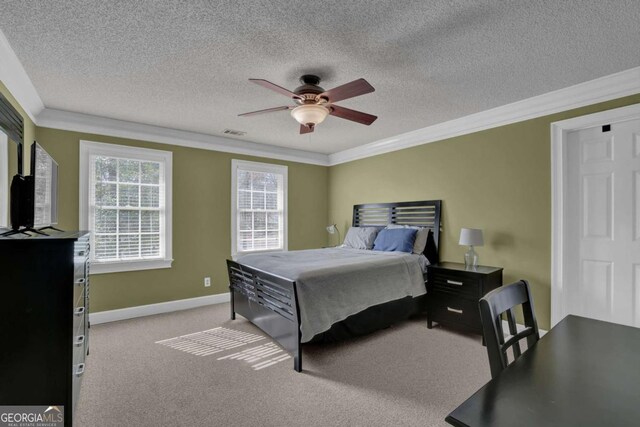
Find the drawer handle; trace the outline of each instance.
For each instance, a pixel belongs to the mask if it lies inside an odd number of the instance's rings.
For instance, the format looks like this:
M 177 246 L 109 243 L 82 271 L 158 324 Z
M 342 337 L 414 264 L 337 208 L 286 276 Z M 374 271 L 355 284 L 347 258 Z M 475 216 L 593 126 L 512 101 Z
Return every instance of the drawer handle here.
M 451 285 L 462 286 L 463 286 L 463 282 L 450 280 L 447 280 L 447 283 Z
M 78 317 L 85 313 L 85 307 L 79 307 L 74 310 L 74 315 Z
M 463 310 L 461 309 L 456 309 L 449 307 L 447 307 L 447 310 L 451 312 L 453 312 L 459 314 L 463 314 Z
M 74 346 L 79 347 L 83 344 L 85 340 L 85 336 L 83 335 L 79 335 L 81 336 L 77 336 L 74 341 Z
M 82 376 L 85 370 L 85 363 L 81 363 L 76 366 L 75 375 L 79 377 L 80 376 Z

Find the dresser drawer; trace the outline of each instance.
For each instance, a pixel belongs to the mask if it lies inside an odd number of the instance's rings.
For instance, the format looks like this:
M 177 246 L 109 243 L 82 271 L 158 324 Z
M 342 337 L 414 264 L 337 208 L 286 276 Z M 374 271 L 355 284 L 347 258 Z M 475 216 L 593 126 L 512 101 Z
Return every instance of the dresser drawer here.
M 74 365 L 72 371 L 72 413 L 74 413 L 79 397 L 82 379 L 85 367 L 84 361 L 82 364 Z
M 428 297 L 428 301 L 431 320 L 437 322 L 445 324 L 451 324 L 464 326 L 475 331 L 481 331 L 481 323 L 479 311 L 478 300 L 469 300 L 438 292 L 432 292 Z
M 85 362 L 86 358 L 85 354 L 85 349 L 84 345 L 81 347 L 74 347 L 73 358 L 73 363 L 71 372 L 72 378 L 72 411 L 74 411 L 79 397 L 80 389 L 81 384 L 83 375 L 85 370 Z
M 73 330 L 76 335 L 81 334 L 83 332 L 78 332 L 81 327 L 84 328 L 83 324 L 85 321 L 86 312 L 86 308 L 82 305 L 73 308 Z
M 75 257 L 74 260 L 74 280 L 82 279 L 87 277 L 88 267 L 88 262 L 89 262 L 87 257 Z
M 84 239 L 79 239 L 75 242 L 74 243 L 74 257 L 85 257 L 88 255 L 89 251 L 89 239 L 87 238 L 82 238 Z
M 84 321 L 82 321 L 78 328 L 74 332 L 72 336 L 72 343 L 74 358 L 74 364 L 79 362 L 75 355 L 81 353 L 85 354 L 86 353 L 85 349 L 86 345 L 86 338 L 84 326 Z
M 463 274 L 459 274 L 434 270 L 429 279 L 429 287 L 434 291 L 458 295 L 469 298 L 480 298 L 481 280 L 478 276 L 467 276 Z
M 82 279 L 78 279 L 74 280 L 73 287 L 73 291 L 74 295 L 73 297 L 74 305 L 74 309 L 80 306 L 84 306 L 85 292 L 85 287 L 86 281 L 83 277 Z

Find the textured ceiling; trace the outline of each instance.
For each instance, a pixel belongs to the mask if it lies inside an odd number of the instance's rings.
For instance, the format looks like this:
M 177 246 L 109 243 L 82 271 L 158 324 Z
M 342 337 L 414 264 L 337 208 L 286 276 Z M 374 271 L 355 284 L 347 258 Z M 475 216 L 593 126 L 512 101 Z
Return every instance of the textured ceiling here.
M 0 27 L 26 69 L 46 107 L 216 135 L 226 128 L 246 131 L 245 140 L 324 153 L 331 153 L 583 82 L 640 65 L 640 0 L 510 1 L 374 1 L 364 0 L 284 1 L 193 1 L 140 0 L 132 1 L 26 1 L 1 0 Z M 297 78 L 303 73 L 318 73 L 326 89 L 363 77 L 376 88 L 376 92 L 337 104 L 380 116 L 377 121 L 368 127 L 329 116 L 312 134 L 299 136 L 297 124 L 286 111 L 247 118 L 236 117 L 238 113 L 289 104 L 285 97 L 248 82 L 247 78 L 263 78 L 293 90 L 298 84 Z

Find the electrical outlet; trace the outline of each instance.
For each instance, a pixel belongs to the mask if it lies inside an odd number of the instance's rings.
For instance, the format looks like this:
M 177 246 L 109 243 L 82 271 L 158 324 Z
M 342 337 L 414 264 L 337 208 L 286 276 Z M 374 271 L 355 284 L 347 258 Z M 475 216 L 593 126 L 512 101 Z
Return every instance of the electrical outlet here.
M 204 280 L 204 286 L 206 287 L 210 287 L 211 285 L 211 278 L 209 277 L 205 277 Z

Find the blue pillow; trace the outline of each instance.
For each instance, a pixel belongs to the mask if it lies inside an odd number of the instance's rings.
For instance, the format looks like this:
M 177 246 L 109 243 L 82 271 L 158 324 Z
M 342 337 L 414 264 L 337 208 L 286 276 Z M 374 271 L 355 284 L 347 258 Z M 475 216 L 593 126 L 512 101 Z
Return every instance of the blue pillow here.
M 374 242 L 373 250 L 380 251 L 398 251 L 412 253 L 414 243 L 418 229 L 402 228 L 396 229 L 384 229 L 379 232 Z

